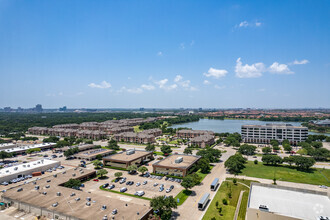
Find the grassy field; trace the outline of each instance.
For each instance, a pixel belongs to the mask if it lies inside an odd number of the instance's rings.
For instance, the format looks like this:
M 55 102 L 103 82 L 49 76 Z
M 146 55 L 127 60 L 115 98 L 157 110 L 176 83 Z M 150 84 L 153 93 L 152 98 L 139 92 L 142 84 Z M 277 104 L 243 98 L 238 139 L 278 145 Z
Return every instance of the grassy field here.
M 140 129 L 139 125 L 135 125 L 137 126 L 133 126 L 135 134 L 136 133 L 143 131 L 144 130 Z
M 182 205 L 188 197 L 190 194 L 191 196 L 192 191 L 188 190 L 183 189 L 185 190 L 183 190 L 179 193 L 178 194 L 175 198 L 176 202 L 178 198 L 179 200 L 178 206 Z
M 284 181 L 302 183 L 318 185 L 323 185 L 330 186 L 330 169 L 317 169 L 313 168 L 310 172 L 305 172 L 297 170 L 293 167 L 290 167 L 286 165 L 278 166 L 274 166 L 264 165 L 260 161 L 256 166 L 252 161 L 248 161 L 245 165 L 246 167 L 242 171 L 241 175 L 260 178 L 269 179 L 274 179 L 274 175 L 277 180 Z
M 249 186 L 252 181 L 247 180 L 237 179 L 237 185 L 233 184 L 232 179 L 227 179 L 221 184 L 220 188 L 209 206 L 202 220 L 208 220 L 212 218 L 221 219 L 233 219 L 235 212 L 240 193 L 243 189 L 245 192 L 243 195 L 241 204 L 239 212 L 238 219 L 243 220 L 245 219 L 245 216 L 247 204 L 247 200 L 249 192 L 249 188 L 239 183 L 245 184 Z M 223 205 L 223 199 L 227 199 L 228 205 Z M 219 207 L 223 208 L 221 214 L 219 212 Z M 231 198 L 227 197 L 229 192 L 231 192 Z M 218 202 L 218 209 L 216 206 L 216 202 Z
M 202 183 L 203 180 L 208 174 L 201 173 L 201 172 L 199 169 L 196 173 L 202 178 L 201 181 Z M 210 173 L 211 171 L 212 170 L 214 166 L 212 165 L 210 165 Z

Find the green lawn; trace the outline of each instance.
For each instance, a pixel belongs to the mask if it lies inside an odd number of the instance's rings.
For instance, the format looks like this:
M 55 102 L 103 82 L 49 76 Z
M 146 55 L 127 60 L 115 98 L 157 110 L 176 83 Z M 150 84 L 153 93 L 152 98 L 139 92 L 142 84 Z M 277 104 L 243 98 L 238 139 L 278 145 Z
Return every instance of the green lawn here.
M 190 194 L 191 196 L 192 191 L 188 190 L 183 189 L 185 190 L 183 190 L 179 193 L 178 194 L 175 198 L 176 202 L 178 198 L 179 200 L 178 206 L 182 205 L 188 197 Z
M 269 179 L 274 179 L 274 175 L 277 180 L 292 182 L 311 184 L 318 185 L 323 185 L 330 186 L 330 169 L 316 169 L 314 167 L 311 171 L 307 172 L 300 171 L 293 167 L 290 167 L 286 165 L 276 166 L 263 165 L 260 161 L 257 165 L 252 162 L 254 161 L 248 161 L 245 165 L 246 167 L 242 171 L 241 175 L 260 178 Z
M 161 156 L 163 156 L 165 155 L 161 152 L 154 151 L 156 152 L 153 153 Z
M 150 200 L 151 200 L 151 198 L 143 197 L 142 195 L 142 197 L 135 195 L 127 193 L 125 193 L 113 190 L 108 189 L 104 189 L 102 186 L 98 187 L 102 190 L 115 193 L 124 195 L 133 197 L 141 199 Z
M 205 174 L 200 172 L 202 171 L 198 170 L 196 173 L 202 178 L 201 181 L 202 183 L 203 180 L 209 173 Z M 211 169 L 212 170 L 214 166 L 212 165 L 210 165 L 210 171 L 211 173 Z
M 221 185 L 219 189 L 211 203 L 208 208 L 202 220 L 208 220 L 214 217 L 217 219 L 233 219 L 235 212 L 240 193 L 243 189 L 245 192 L 243 195 L 241 204 L 239 212 L 239 216 L 238 219 L 243 220 L 245 219 L 246 208 L 247 202 L 247 197 L 249 192 L 249 188 L 239 183 L 240 182 L 245 184 L 249 186 L 252 181 L 247 180 L 237 179 L 237 185 L 233 184 L 232 179 L 228 178 Z M 222 207 L 222 211 L 219 215 L 219 210 L 215 205 L 218 200 L 218 207 Z M 224 205 L 222 201 L 224 198 L 228 200 L 228 205 Z M 231 192 L 231 198 L 227 197 L 229 192 Z
M 140 129 L 139 125 L 135 125 L 137 126 L 133 126 L 135 134 L 136 133 L 143 131 L 143 129 Z

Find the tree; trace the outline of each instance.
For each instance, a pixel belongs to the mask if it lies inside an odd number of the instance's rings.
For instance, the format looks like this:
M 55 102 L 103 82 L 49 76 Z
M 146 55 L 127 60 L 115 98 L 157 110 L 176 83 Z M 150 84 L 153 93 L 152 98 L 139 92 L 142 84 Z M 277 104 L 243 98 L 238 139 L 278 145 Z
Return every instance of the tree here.
M 161 152 L 162 150 L 163 154 L 170 154 L 172 151 L 173 150 L 169 147 L 171 146 L 165 145 L 161 147 Z
M 279 142 L 277 140 L 273 139 L 270 141 L 270 143 L 274 149 L 274 146 L 279 146 Z
M 262 157 L 262 161 L 267 164 L 277 165 L 282 163 L 283 162 L 281 157 L 276 155 L 263 155 Z
M 101 170 L 98 170 L 97 174 L 99 174 L 101 178 L 104 178 L 102 177 L 108 173 L 108 171 L 104 169 L 99 169 Z
M 135 165 L 131 165 L 127 167 L 127 170 L 130 172 L 135 171 L 139 168 Z
M 70 178 L 69 181 L 68 181 L 65 183 L 64 184 L 65 187 L 72 188 L 80 187 L 81 185 L 81 181 L 78 179 L 74 179 Z
M 34 148 L 26 150 L 27 155 L 28 154 L 31 154 L 35 152 L 41 152 L 41 149 L 39 148 Z
M 197 165 L 199 169 L 200 169 L 202 173 L 206 174 L 210 172 L 210 167 L 209 162 L 204 158 L 202 158 L 198 161 Z
M 186 154 L 192 154 L 192 149 L 191 149 L 187 147 L 185 148 L 183 153 Z
M 71 146 L 71 145 L 68 141 L 62 140 L 59 141 L 58 140 L 55 146 L 57 148 L 61 148 L 67 146 Z
M 291 165 L 295 163 L 295 158 L 292 156 L 288 156 L 290 157 L 285 157 L 283 158 L 283 162 L 290 164 L 289 165 L 289 166 L 293 166 Z
M 238 151 L 242 154 L 245 155 L 253 155 L 255 154 L 256 146 L 245 144 L 244 144 L 240 146 Z
M 155 146 L 149 143 L 148 144 L 145 149 L 147 151 L 153 151 L 151 152 L 155 151 Z
M 95 169 L 100 169 L 100 166 L 102 166 L 102 162 L 99 160 L 95 160 L 93 163 L 93 164 L 95 167 Z
M 187 176 L 182 179 L 181 186 L 185 188 L 187 190 L 193 188 L 196 184 L 196 183 L 193 177 L 189 175 Z
M 150 201 L 150 205 L 153 209 L 154 210 L 159 212 L 157 213 L 161 218 L 163 220 L 168 220 L 171 218 L 172 214 L 172 209 L 176 209 L 177 207 L 177 203 L 175 199 L 171 196 L 166 197 L 162 196 L 158 196 L 151 199 L 153 200 Z
M 273 151 L 275 152 L 281 149 L 280 148 L 278 145 L 276 146 L 277 145 L 273 146 Z
M 98 160 L 102 160 L 103 156 L 99 154 L 99 155 L 96 156 L 97 161 Z
M 138 168 L 138 172 L 142 173 L 142 175 L 149 170 L 148 169 L 148 168 L 144 166 L 142 166 Z
M 120 148 L 117 143 L 114 139 L 111 139 L 108 143 L 108 148 L 114 150 L 120 150 Z
M 64 152 L 64 156 L 67 158 L 70 157 L 75 154 L 79 152 L 79 148 L 77 147 L 73 148 L 70 148 Z
M 4 151 L 0 151 L 0 160 L 1 158 L 4 162 L 4 159 L 9 158 L 11 158 L 13 155 L 10 153 Z
M 49 136 L 51 137 L 45 138 L 43 140 L 44 143 L 49 142 L 55 143 L 59 141 L 59 138 L 54 136 Z
M 282 141 L 282 145 L 284 146 L 285 145 L 290 145 L 290 144 L 289 140 L 286 139 Z
M 283 147 L 286 152 L 288 152 L 292 151 L 292 146 L 291 148 L 290 144 L 285 144 L 287 143 L 283 144 Z
M 313 158 L 318 161 L 326 161 L 328 157 L 329 159 L 330 157 L 330 151 L 328 149 L 321 147 L 323 148 L 319 148 L 315 149 L 313 153 L 312 154 Z
M 246 159 L 240 154 L 237 154 L 230 156 L 225 163 L 225 167 L 229 170 L 230 173 L 238 174 L 245 166 L 244 165 L 246 161 Z
M 313 158 L 300 156 L 295 156 L 295 163 L 298 168 L 303 170 L 307 170 L 315 164 L 315 160 Z
M 236 185 L 237 181 L 237 179 L 235 177 L 233 180 L 233 184 Z
M 258 165 L 256 164 L 258 164 L 258 160 L 254 160 L 254 164 Z
M 312 147 L 317 148 L 322 148 L 323 146 L 322 142 L 316 141 L 315 141 L 311 143 Z
M 264 147 L 263 149 L 262 147 L 262 151 L 264 154 L 268 154 L 271 153 L 271 148 L 269 147 Z
M 221 151 L 217 149 L 211 148 L 205 148 L 207 149 L 202 149 L 197 152 L 197 155 L 200 156 L 201 156 L 207 160 L 212 163 L 217 162 L 218 160 L 221 156 Z
M 114 175 L 117 179 L 121 177 L 123 174 L 122 172 L 116 172 Z
M 237 133 L 229 134 L 224 142 L 226 145 L 230 146 L 239 147 L 240 145 L 241 140 L 241 136 L 240 134 L 236 132 Z

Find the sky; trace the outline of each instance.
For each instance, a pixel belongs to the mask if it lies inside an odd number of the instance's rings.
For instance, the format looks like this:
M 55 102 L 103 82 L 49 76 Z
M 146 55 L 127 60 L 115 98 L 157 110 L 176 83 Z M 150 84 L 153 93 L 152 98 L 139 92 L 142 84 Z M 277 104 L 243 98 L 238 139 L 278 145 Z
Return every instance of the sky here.
M 256 1 L 152 0 L 121 1 L 51 0 L 0 0 L 0 107 L 32 107 L 40 103 L 45 108 L 57 108 L 63 106 L 70 108 L 238 108 L 330 108 L 330 1 L 322 0 Z

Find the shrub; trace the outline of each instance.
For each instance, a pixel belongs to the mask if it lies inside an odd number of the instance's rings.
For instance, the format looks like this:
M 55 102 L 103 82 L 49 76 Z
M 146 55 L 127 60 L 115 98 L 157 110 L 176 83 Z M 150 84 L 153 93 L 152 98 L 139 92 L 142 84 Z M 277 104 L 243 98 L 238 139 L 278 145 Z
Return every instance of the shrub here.
M 254 160 L 254 164 L 258 164 L 258 160 Z
M 228 203 L 227 199 L 224 198 L 222 201 L 222 202 L 224 205 L 228 205 Z

